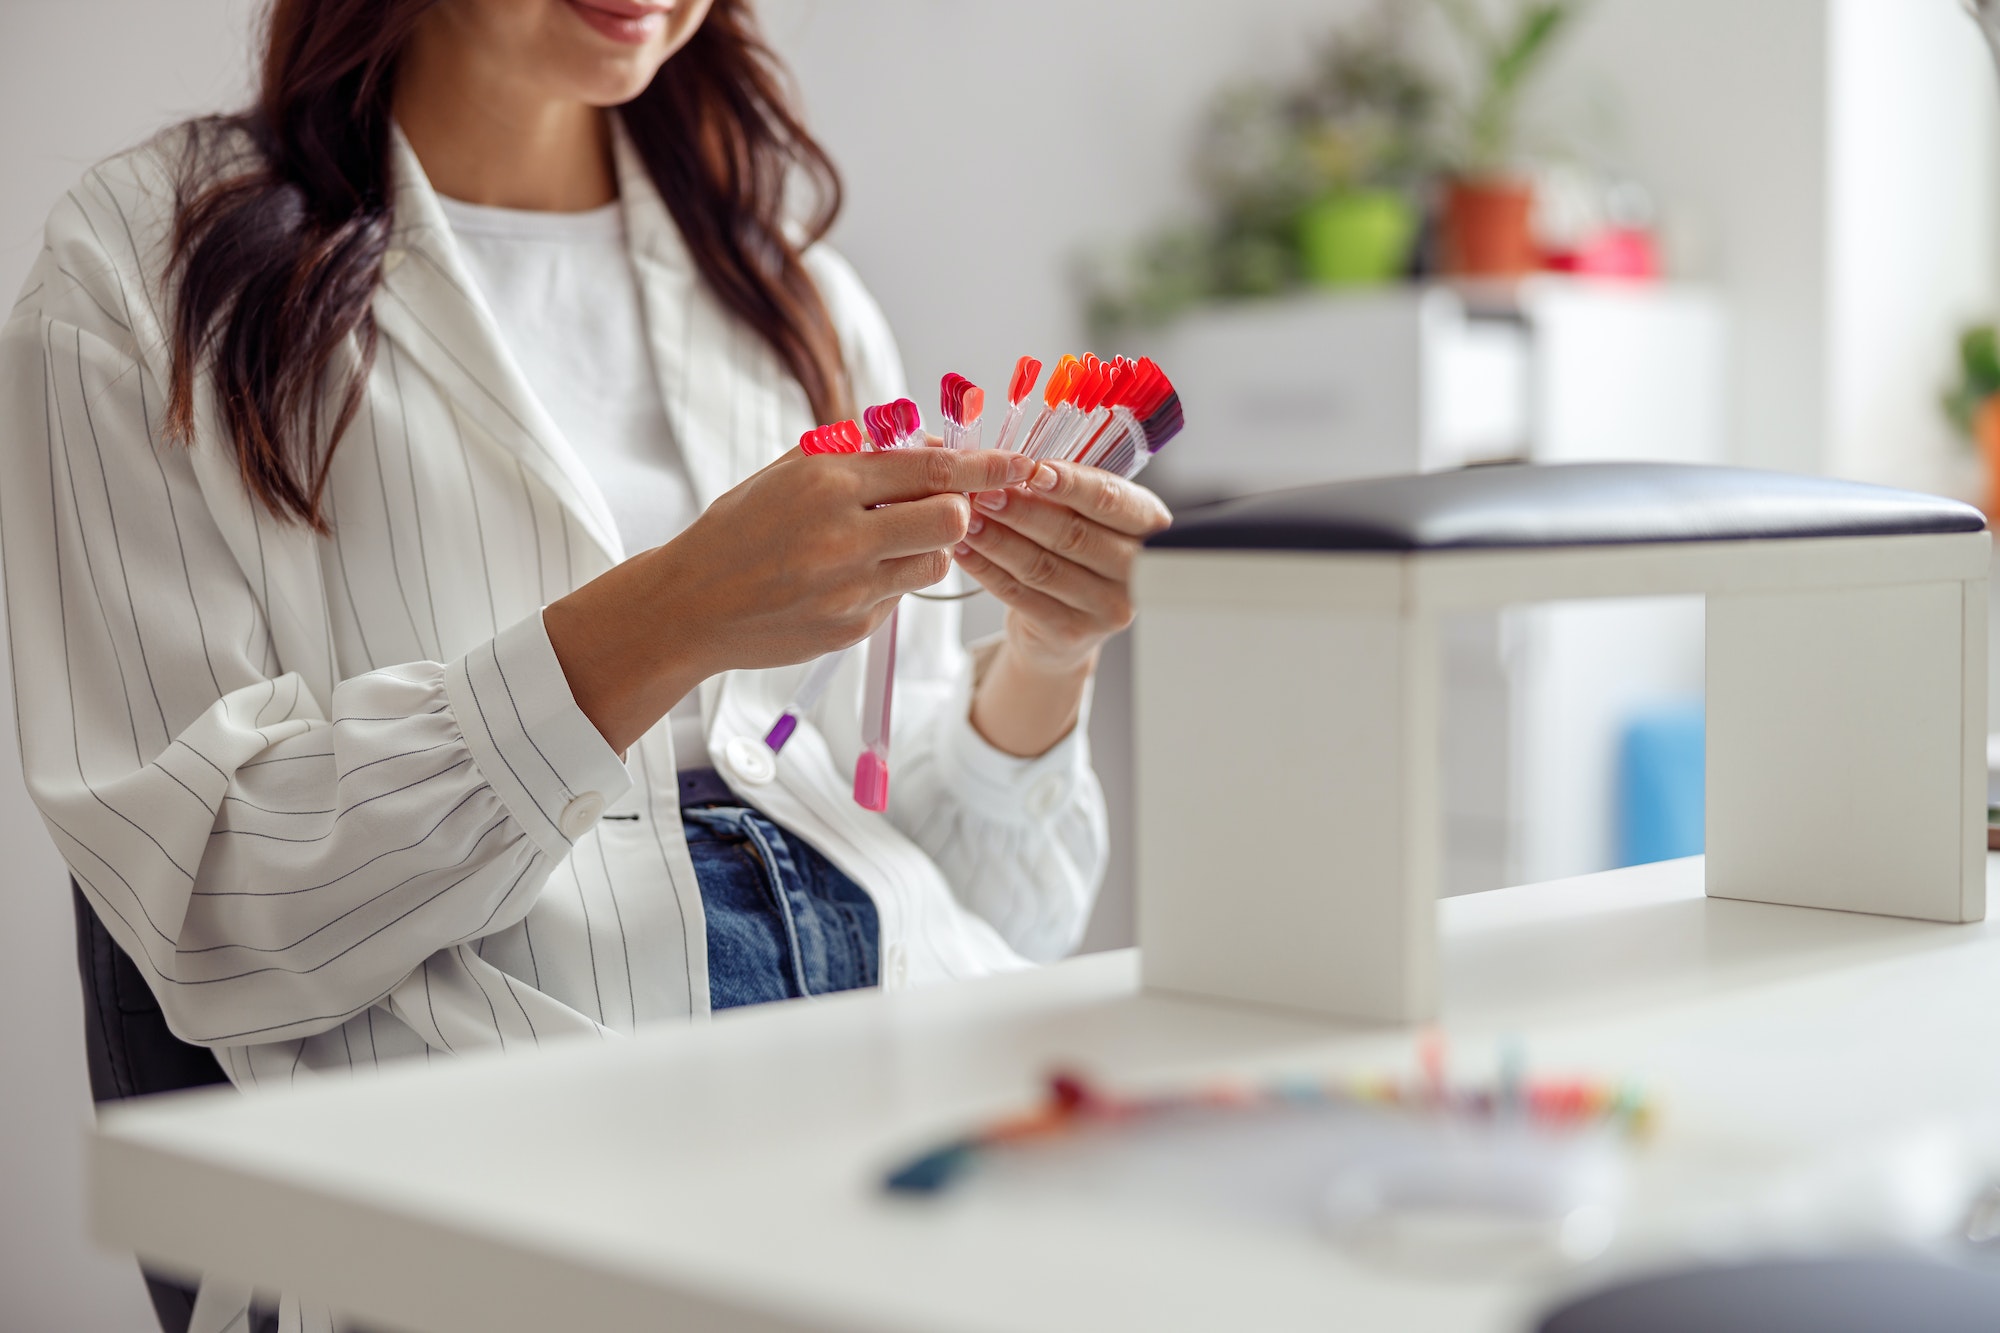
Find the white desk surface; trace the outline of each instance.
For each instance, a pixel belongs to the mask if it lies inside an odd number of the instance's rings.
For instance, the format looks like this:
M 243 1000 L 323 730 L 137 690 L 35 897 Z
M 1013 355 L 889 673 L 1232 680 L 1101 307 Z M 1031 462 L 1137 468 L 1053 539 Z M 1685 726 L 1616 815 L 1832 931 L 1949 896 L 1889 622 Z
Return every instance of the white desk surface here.
M 1698 858 L 1443 902 L 1446 1031 L 1470 1073 L 1490 1071 L 1497 1037 L 1519 1034 L 1533 1069 L 1637 1077 L 1661 1104 L 1660 1132 L 1639 1159 L 1624 1238 L 1600 1264 L 1554 1281 L 1423 1281 L 1360 1265 L 1315 1235 L 1098 1201 L 971 1189 L 928 1204 L 887 1200 L 877 1188 L 882 1166 L 954 1130 L 1035 1097 L 1051 1063 L 1072 1063 L 1115 1084 L 1225 1072 L 1377 1072 L 1411 1067 L 1411 1035 L 1138 994 L 1132 952 L 1082 958 L 1036 973 L 905 994 L 859 994 L 735 1015 L 622 1043 L 485 1057 L 249 1096 L 205 1092 L 109 1112 L 93 1142 L 93 1211 L 99 1239 L 166 1263 L 308 1293 L 391 1326 L 432 1333 L 629 1328 L 1049 1331 L 1517 1329 L 1564 1284 L 1603 1281 L 1619 1265 L 1767 1244 L 1829 1243 L 1857 1211 L 1875 1222 L 1923 1212 L 1925 1199 L 1883 1195 L 1863 1168 L 1887 1154 L 1923 1155 L 1923 1128 L 2000 1108 L 2000 921 L 1961 927 L 1704 899 Z

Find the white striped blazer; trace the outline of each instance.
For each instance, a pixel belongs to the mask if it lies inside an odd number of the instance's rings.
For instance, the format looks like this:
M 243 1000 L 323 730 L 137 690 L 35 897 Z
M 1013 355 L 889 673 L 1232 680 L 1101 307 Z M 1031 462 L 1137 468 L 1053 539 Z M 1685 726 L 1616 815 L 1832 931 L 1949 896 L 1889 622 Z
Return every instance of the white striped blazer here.
M 241 481 L 203 384 L 191 449 L 160 438 L 167 365 L 161 285 L 179 132 L 93 169 L 53 212 L 42 252 L 0 335 L 0 537 L 22 755 L 30 790 L 74 876 L 117 940 L 147 973 L 175 1033 L 215 1050 L 242 1085 L 468 1048 L 529 1046 L 565 1034 L 618 1032 L 708 1011 L 702 905 L 678 819 L 674 757 L 664 721 L 620 761 L 574 704 L 541 625 L 540 608 L 624 558 L 602 496 L 512 363 L 413 153 L 397 136 L 394 234 L 374 308 L 383 335 L 360 412 L 333 455 L 327 539 L 261 511 Z M 700 689 L 710 758 L 742 800 L 802 835 L 869 891 L 880 911 L 885 987 L 978 975 L 1064 954 L 1079 938 L 1106 855 L 1105 815 L 1081 730 L 1037 760 L 1011 759 L 983 743 L 965 717 L 976 656 L 962 648 L 955 605 L 909 600 L 904 609 L 894 741 L 894 803 L 886 817 L 861 811 L 848 794 L 858 737 L 859 655 L 776 760 L 759 743 L 802 669 L 727 672 Z M 659 388 L 702 504 L 774 458 L 813 423 L 801 388 L 704 287 L 661 200 L 621 137 L 618 173 Z M 844 262 L 822 246 L 809 255 L 864 403 L 902 394 L 900 360 L 881 314 Z

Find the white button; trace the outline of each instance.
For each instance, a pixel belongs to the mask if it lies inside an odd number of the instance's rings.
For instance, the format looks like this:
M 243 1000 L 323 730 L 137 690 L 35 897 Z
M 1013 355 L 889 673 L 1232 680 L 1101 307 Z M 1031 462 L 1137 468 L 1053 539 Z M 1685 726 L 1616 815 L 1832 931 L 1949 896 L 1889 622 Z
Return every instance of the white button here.
M 606 804 L 604 797 L 598 792 L 586 792 L 574 798 L 564 807 L 558 824 L 565 835 L 572 840 L 580 838 L 590 831 L 602 815 Z
M 906 947 L 900 944 L 890 944 L 885 951 L 884 957 L 883 980 L 885 986 L 892 989 L 906 987 L 908 980 L 909 967 Z
M 732 774 L 743 782 L 752 785 L 762 785 L 770 782 L 776 775 L 775 759 L 768 747 L 758 740 L 740 736 L 729 739 L 724 749 L 724 759 Z
M 1028 794 L 1027 807 L 1030 813 L 1038 817 L 1046 817 L 1055 811 L 1067 795 L 1067 782 L 1063 776 L 1050 773 L 1035 783 Z
M 401 249 L 390 249 L 384 253 L 382 261 L 382 272 L 386 274 L 393 271 L 404 261 L 406 252 Z

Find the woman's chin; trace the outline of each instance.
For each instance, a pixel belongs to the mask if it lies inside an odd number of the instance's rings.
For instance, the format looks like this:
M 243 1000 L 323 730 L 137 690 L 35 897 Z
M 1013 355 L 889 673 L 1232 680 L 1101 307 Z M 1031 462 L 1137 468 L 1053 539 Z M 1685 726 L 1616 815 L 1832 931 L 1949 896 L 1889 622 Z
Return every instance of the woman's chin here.
M 560 45 L 560 63 L 572 92 L 578 99 L 595 106 L 612 107 L 628 102 L 644 92 L 667 59 L 688 41 L 709 6 L 705 3 L 690 3 L 659 15 L 658 31 L 648 31 L 646 41 L 614 41 L 585 22 L 566 22 Z M 596 11 L 570 0 L 561 0 L 562 7 L 579 16 L 597 16 Z
M 642 69 L 632 69 L 620 64 L 614 68 L 607 63 L 577 83 L 576 92 L 578 100 L 595 107 L 609 109 L 628 103 L 644 92 L 657 72 L 658 63 L 651 64 Z
M 558 51 L 549 51 L 544 57 L 537 81 L 543 92 L 604 109 L 621 105 L 644 93 L 664 63 L 664 57 L 652 51 L 606 51 L 604 43 L 590 40 L 583 43 L 567 43 Z

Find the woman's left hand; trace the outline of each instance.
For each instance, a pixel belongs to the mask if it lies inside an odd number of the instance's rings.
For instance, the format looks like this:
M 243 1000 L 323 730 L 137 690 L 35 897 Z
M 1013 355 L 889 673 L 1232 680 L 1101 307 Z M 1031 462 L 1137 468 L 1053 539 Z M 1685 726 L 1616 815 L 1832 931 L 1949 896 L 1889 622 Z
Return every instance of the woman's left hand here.
M 967 536 L 955 549 L 957 564 L 1007 606 L 1005 655 L 989 674 L 974 704 L 973 724 L 996 746 L 1016 754 L 1040 753 L 1067 732 L 1102 644 L 1133 621 L 1130 576 L 1144 537 L 1168 527 L 1172 514 L 1153 492 L 1106 471 L 1065 462 L 1043 462 L 1024 486 L 975 494 Z
M 1143 538 L 1168 526 L 1172 517 L 1163 502 L 1149 490 L 1106 471 L 1065 462 L 1043 462 L 1024 486 L 975 494 L 966 539 L 955 549 L 959 565 L 1008 607 L 1008 643 L 1028 664 L 1057 675 L 1091 663 L 1103 641 L 1132 623 L 1130 576 Z

